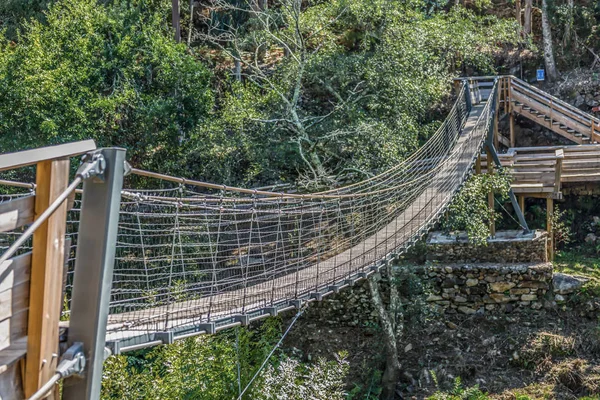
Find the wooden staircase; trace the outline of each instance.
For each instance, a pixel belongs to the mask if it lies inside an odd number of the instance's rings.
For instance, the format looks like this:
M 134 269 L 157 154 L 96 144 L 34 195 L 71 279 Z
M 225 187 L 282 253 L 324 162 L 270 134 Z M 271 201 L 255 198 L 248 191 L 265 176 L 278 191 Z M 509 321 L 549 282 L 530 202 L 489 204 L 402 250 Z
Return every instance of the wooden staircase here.
M 557 98 L 513 76 L 506 76 L 501 78 L 500 90 L 501 94 L 501 101 L 504 105 L 505 109 L 512 117 L 513 113 L 523 116 L 578 144 L 592 144 L 600 142 L 600 120 Z M 514 134 L 511 134 L 510 145 L 514 148 Z M 511 119 L 511 125 L 515 123 Z M 513 125 L 510 132 L 514 130 Z

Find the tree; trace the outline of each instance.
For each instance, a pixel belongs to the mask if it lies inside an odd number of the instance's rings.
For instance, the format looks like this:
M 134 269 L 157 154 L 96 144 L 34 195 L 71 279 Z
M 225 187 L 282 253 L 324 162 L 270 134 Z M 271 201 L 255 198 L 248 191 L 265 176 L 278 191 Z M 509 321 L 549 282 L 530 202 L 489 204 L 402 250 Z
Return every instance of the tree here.
M 162 12 L 150 12 L 143 8 L 144 1 L 111 5 L 105 5 L 83 0 L 62 0 L 52 5 L 46 15 L 46 22 L 31 21 L 25 24 L 16 44 L 0 37 L 0 145 L 5 152 L 84 139 L 95 139 L 99 146 L 113 145 L 127 147 L 129 159 L 139 167 L 159 165 L 164 173 L 180 159 L 187 140 L 204 120 L 213 106 L 213 94 L 210 85 L 211 74 L 204 64 L 188 53 L 184 45 L 176 45 L 165 23 Z
M 543 41 L 543 45 L 544 57 L 547 75 L 550 81 L 554 81 L 558 79 L 559 75 L 556 65 L 554 57 L 554 53 L 552 37 L 551 26 L 549 20 L 547 0 L 542 0 L 542 19 Z
M 532 4 L 533 0 L 525 0 L 525 5 L 524 20 L 523 31 L 525 35 L 526 36 L 527 36 L 531 35 L 532 31 L 532 10 L 533 6 Z
M 563 46 L 570 46 L 575 39 L 576 41 L 576 34 L 574 25 L 575 13 L 575 9 L 574 0 L 567 0 L 567 14 L 565 24 L 563 40 Z
M 399 338 L 403 330 L 403 311 L 399 293 L 394 281 L 394 276 L 391 263 L 386 263 L 386 274 L 389 281 L 389 295 L 388 308 L 385 307 L 382 294 L 380 290 L 379 282 L 382 278 L 379 274 L 368 280 L 369 287 L 373 304 L 378 315 L 381 324 L 385 348 L 385 369 L 382 378 L 381 386 L 382 386 L 381 400 L 394 400 L 396 389 L 401 370 L 401 365 L 399 360 L 398 343 Z

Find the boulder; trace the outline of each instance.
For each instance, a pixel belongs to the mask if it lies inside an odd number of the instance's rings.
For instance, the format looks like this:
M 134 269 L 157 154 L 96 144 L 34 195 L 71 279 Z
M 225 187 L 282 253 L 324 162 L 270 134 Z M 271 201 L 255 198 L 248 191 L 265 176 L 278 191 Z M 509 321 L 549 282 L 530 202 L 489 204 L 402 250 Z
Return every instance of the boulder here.
M 572 293 L 576 291 L 582 287 L 589 279 L 577 276 L 573 276 L 561 273 L 555 273 L 552 279 L 553 289 L 555 293 L 562 294 L 567 294 Z

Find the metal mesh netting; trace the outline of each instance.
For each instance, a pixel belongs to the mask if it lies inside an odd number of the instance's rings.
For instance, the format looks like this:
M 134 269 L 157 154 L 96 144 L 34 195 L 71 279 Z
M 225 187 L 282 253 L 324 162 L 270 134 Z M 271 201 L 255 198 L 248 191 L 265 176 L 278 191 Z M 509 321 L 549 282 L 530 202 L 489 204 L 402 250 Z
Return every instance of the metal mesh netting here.
M 123 190 L 107 331 L 107 341 L 136 338 L 170 330 L 180 336 L 209 322 L 215 322 L 218 328 L 239 320 L 238 316 L 255 318 L 277 309 L 289 308 L 292 300 L 317 298 L 366 273 L 408 247 L 434 223 L 465 180 L 490 128 L 495 104 L 495 86 L 488 101 L 471 109 L 468 90 L 463 87 L 453 108 L 443 124 L 428 142 L 401 164 L 368 180 L 330 191 L 302 195 L 248 190 L 181 180 L 179 184 L 157 190 L 139 190 L 128 188 Z M 72 242 L 66 293 L 70 293 L 77 237 L 80 202 L 77 198 L 69 215 L 67 229 Z M 67 306 L 64 317 L 69 318 Z

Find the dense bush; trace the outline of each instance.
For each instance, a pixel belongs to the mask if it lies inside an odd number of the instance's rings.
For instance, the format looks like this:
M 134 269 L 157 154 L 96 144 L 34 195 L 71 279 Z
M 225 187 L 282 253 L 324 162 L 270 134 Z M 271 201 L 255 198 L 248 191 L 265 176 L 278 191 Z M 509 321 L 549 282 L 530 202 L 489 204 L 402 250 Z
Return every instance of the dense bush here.
M 205 119 L 213 105 L 213 95 L 209 87 L 210 71 L 194 58 L 184 46 L 173 43 L 160 13 L 146 13 L 140 8 L 116 4 L 109 7 L 82 0 L 58 1 L 47 13 L 45 23 L 32 20 L 25 24 L 17 42 L 5 41 L 0 43 L 0 145 L 4 152 L 77 140 L 93 138 L 102 146 L 119 145 L 128 149 L 130 159 L 138 166 L 150 166 L 167 168 L 180 157 L 182 148 L 180 142 Z

